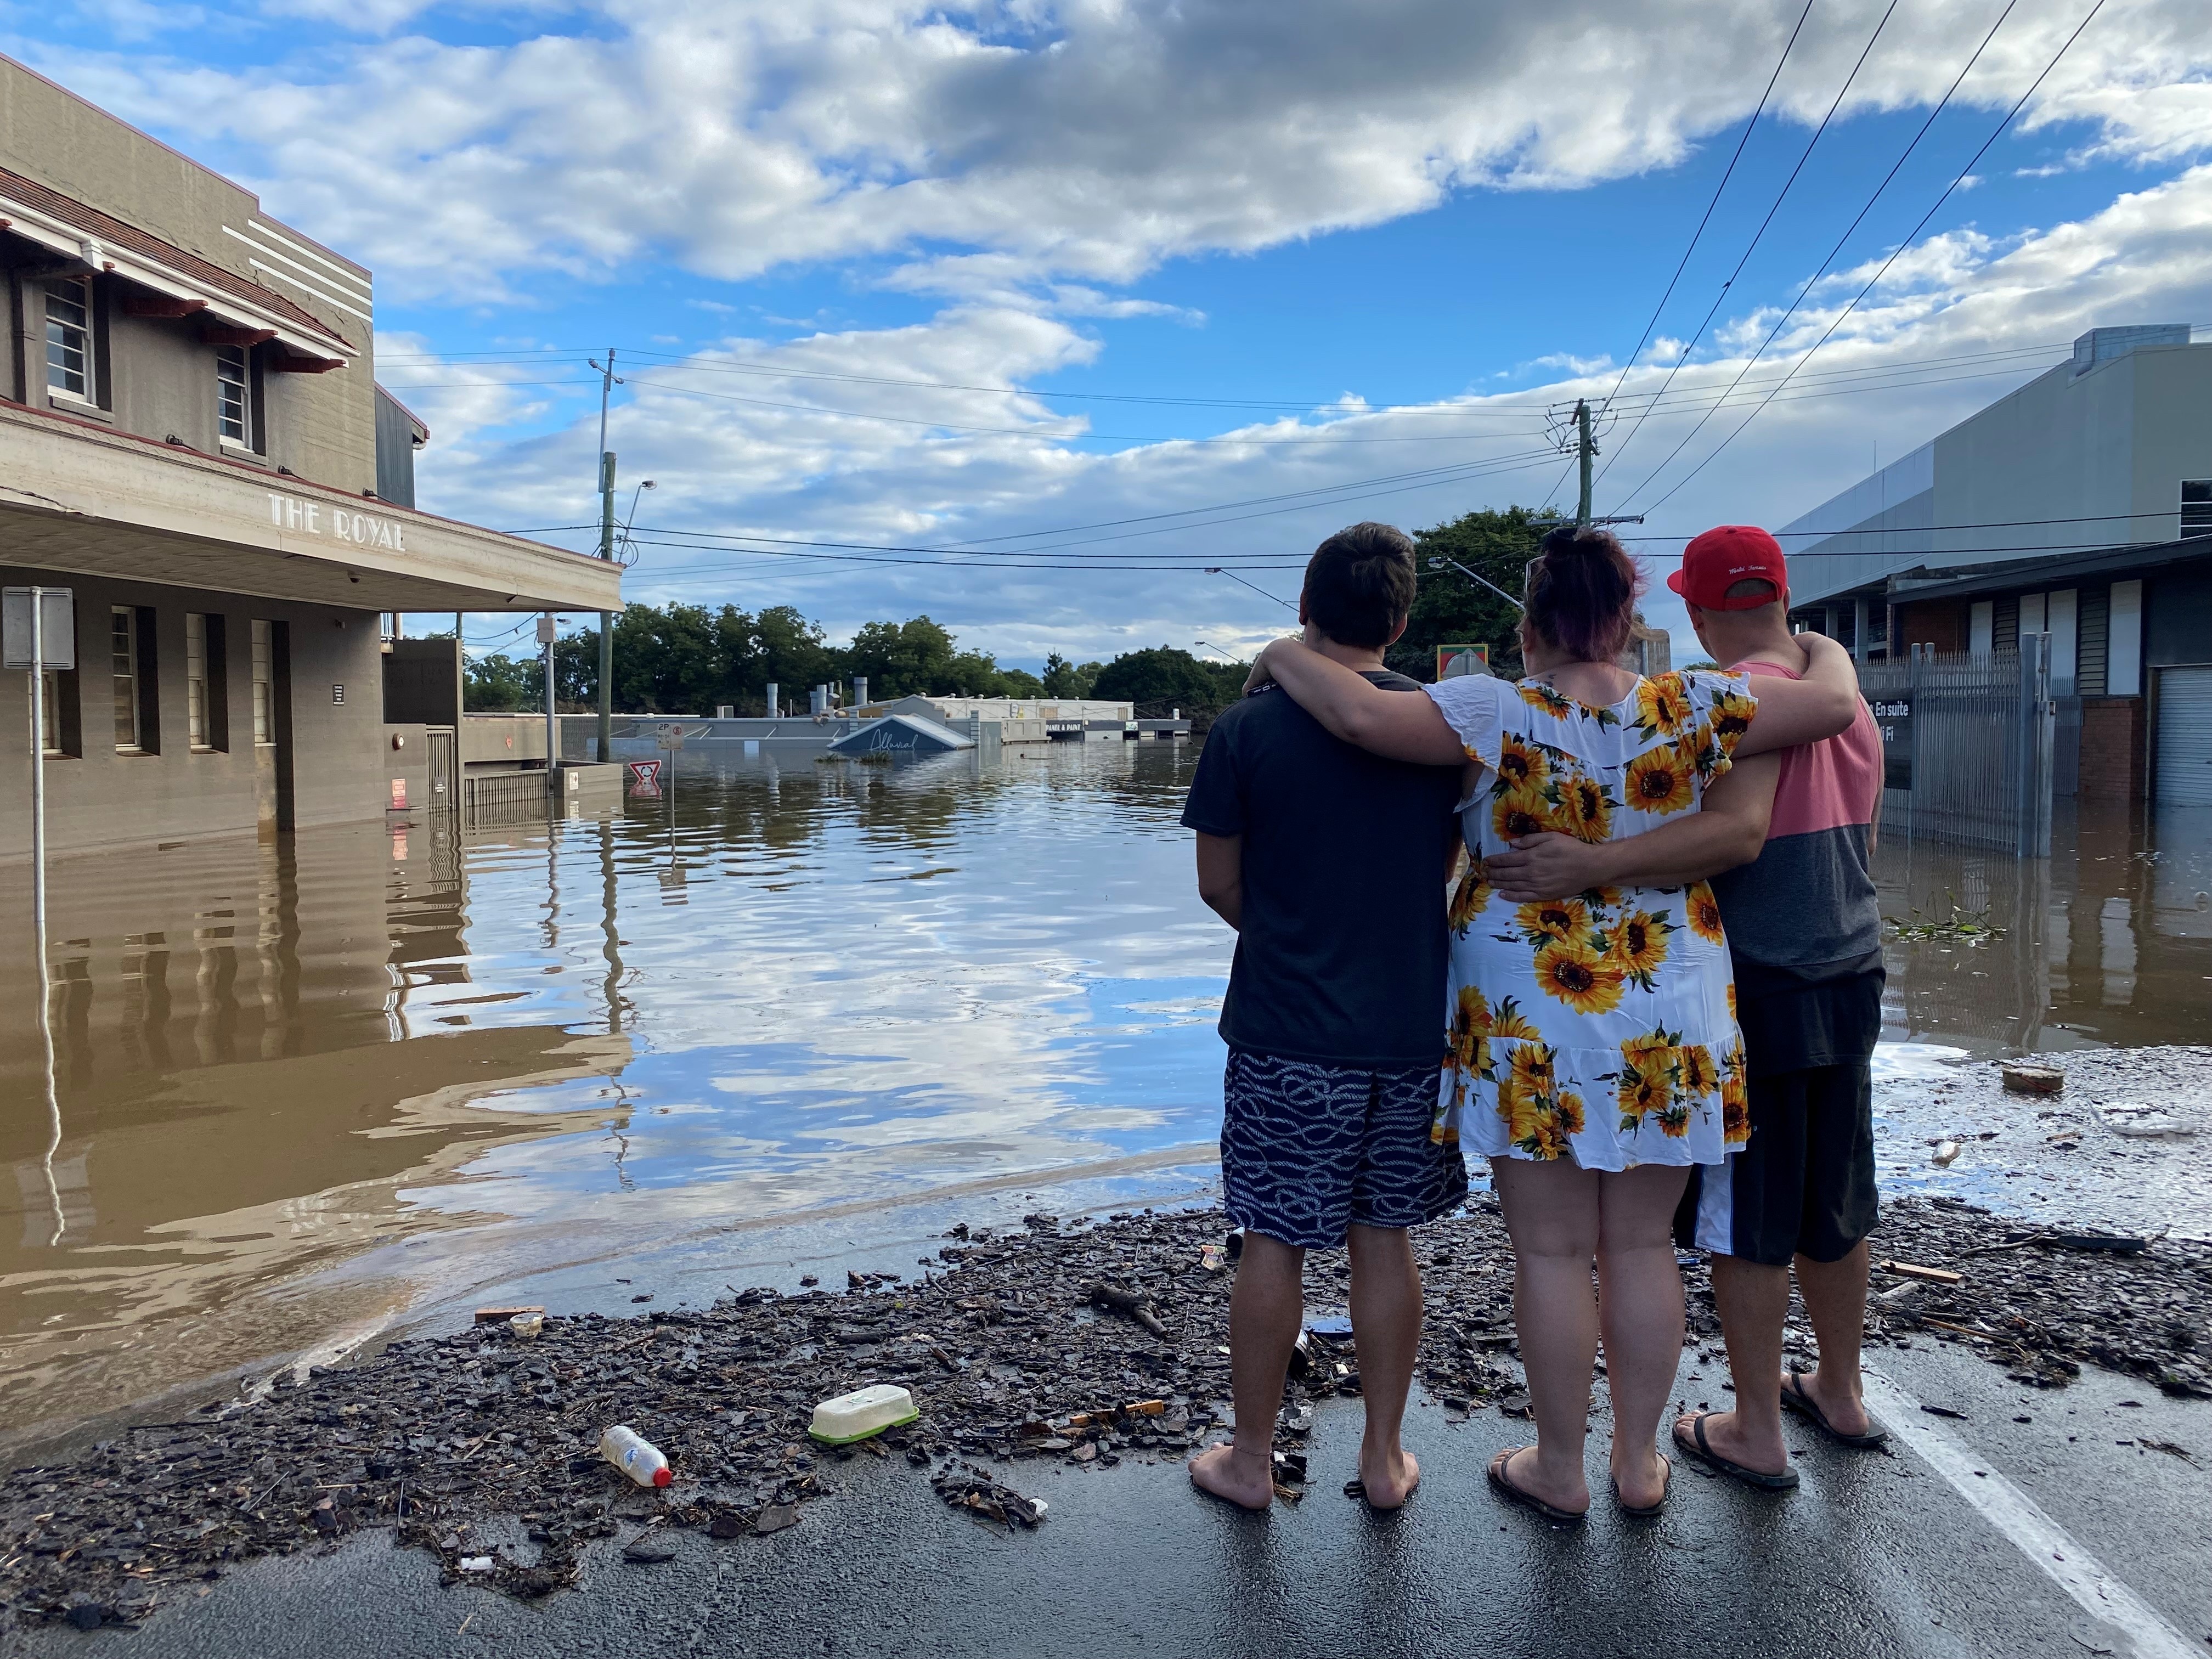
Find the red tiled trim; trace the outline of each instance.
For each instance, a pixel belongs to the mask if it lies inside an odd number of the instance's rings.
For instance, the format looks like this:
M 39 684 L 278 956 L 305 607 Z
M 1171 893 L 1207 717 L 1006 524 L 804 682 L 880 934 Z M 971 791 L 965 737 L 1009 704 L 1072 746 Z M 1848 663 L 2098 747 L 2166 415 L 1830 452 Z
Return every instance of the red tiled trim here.
M 304 328 L 338 342 L 350 352 L 356 349 L 342 332 L 288 298 L 120 220 L 4 167 L 0 167 L 0 192 L 86 233 L 88 236 L 168 266 L 199 282 L 279 315 Z

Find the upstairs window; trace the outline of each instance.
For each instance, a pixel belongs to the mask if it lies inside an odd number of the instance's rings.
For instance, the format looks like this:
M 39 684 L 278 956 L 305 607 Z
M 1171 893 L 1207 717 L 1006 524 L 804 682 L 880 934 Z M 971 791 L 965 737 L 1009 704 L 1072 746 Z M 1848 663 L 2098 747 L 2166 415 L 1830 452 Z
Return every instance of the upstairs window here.
M 2212 479 L 2182 482 L 2180 488 L 2180 538 L 2186 538 L 2212 536 Z
M 46 379 L 50 391 L 88 402 L 94 398 L 89 283 L 81 280 L 56 280 L 46 283 Z
M 222 439 L 240 446 L 251 447 L 250 376 L 245 348 L 228 344 L 216 348 L 218 433 Z

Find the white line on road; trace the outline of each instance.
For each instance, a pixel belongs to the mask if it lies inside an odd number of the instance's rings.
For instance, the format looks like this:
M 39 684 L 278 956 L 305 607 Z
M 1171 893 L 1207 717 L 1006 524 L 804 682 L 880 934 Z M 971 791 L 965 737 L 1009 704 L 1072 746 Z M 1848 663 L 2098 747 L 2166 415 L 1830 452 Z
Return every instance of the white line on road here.
M 1956 1489 L 1975 1509 L 2089 1614 L 2116 1628 L 2133 1642 L 2138 1659 L 2203 1659 L 2204 1650 L 2184 1636 L 2081 1545 L 2021 1489 L 1966 1448 L 1953 1436 L 1931 1424 L 1914 1401 L 1889 1379 L 1869 1369 L 1864 1374 L 1865 1400 L 1869 1411 Z

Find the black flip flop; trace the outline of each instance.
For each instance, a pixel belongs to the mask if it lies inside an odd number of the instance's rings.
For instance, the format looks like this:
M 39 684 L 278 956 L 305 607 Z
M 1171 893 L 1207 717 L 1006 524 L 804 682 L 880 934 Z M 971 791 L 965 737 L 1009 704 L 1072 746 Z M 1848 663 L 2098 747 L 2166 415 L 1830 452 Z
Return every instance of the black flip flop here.
M 1656 1518 L 1661 1515 L 1671 1493 L 1672 1464 L 1662 1457 L 1662 1490 L 1659 1499 L 1651 1504 L 1641 1507 L 1629 1504 L 1624 1500 L 1616 1479 L 1608 1477 L 1616 1505 L 1624 1516 L 1638 1520 Z
M 1886 1431 L 1877 1430 L 1869 1434 L 1847 1434 L 1834 1427 L 1804 1388 L 1802 1379 L 1806 1375 L 1793 1364 L 1781 1386 L 1780 1401 L 1783 1407 L 1802 1416 L 1832 1441 L 1848 1449 L 1868 1450 L 1881 1449 L 1891 1437 Z
M 1680 1450 L 1714 1471 L 1763 1491 L 1779 1492 L 1796 1490 L 1799 1485 L 1799 1476 L 1793 1468 L 1775 1474 L 1760 1472 L 1736 1463 L 1712 1450 L 1708 1443 L 1705 1425 L 1708 1418 L 1720 1413 L 1702 1411 L 1691 1417 L 1693 1440 L 1684 1437 L 1680 1419 L 1672 1429 L 1672 1437 Z
M 1505 1472 L 1513 1455 L 1527 1447 L 1517 1446 L 1502 1450 L 1491 1460 L 1486 1474 L 1491 1486 L 1508 1502 L 1524 1507 L 1555 1526 L 1578 1525 L 1586 1520 L 1586 1512 L 1571 1512 L 1555 1507 L 1512 1483 Z

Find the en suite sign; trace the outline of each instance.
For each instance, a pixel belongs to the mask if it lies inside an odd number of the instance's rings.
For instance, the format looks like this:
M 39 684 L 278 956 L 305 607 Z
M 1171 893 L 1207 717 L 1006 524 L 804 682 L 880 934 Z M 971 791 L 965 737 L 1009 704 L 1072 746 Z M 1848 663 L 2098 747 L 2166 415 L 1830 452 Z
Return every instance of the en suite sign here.
M 281 529 L 331 537 L 339 541 L 358 546 L 404 553 L 404 525 L 371 514 L 356 512 L 334 503 L 297 498 L 272 491 L 267 492 L 272 525 Z

